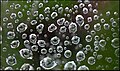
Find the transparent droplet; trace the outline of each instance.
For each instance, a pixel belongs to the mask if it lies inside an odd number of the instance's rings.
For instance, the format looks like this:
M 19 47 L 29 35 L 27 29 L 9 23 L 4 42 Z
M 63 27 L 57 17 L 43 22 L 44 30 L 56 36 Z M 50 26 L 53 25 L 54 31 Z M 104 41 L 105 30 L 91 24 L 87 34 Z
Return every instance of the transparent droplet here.
M 50 13 L 50 7 L 45 7 L 44 12 L 46 13 Z
M 70 41 L 65 40 L 64 43 L 65 46 L 70 45 Z
M 41 50 L 41 54 L 46 54 L 47 53 L 47 49 L 43 48 Z
M 53 59 L 49 57 L 47 57 L 43 58 L 40 62 L 40 65 L 43 69 L 48 70 L 53 69 L 56 65 L 57 67 L 57 64 Z
M 86 5 L 84 3 L 80 3 L 79 6 L 81 8 L 82 8 Z
M 39 33 L 40 35 L 42 33 L 44 26 L 44 24 L 38 24 L 40 25 L 36 26 L 36 29 Z
M 106 41 L 102 39 L 99 41 L 99 45 L 102 47 L 105 47 L 106 45 Z
M 62 53 L 63 51 L 63 47 L 61 46 L 57 46 L 57 52 Z
M 88 17 L 87 20 L 88 23 L 92 22 L 92 17 Z
M 99 51 L 100 49 L 100 47 L 99 46 L 95 46 L 94 49 L 95 51 Z
M 94 15 L 93 18 L 94 20 L 98 20 L 99 18 L 99 16 L 98 15 Z
M 84 17 L 81 15 L 77 15 L 75 19 L 76 19 L 76 23 L 80 26 L 83 26 L 84 24 Z
M 74 9 L 78 9 L 78 5 L 74 5 Z
M 10 43 L 10 47 L 13 48 L 18 48 L 20 45 L 20 41 L 18 40 L 14 40 Z
M 105 19 L 103 18 L 99 21 L 101 21 L 101 23 L 105 23 Z
M 45 47 L 46 46 L 46 42 L 43 40 L 38 40 L 38 42 L 37 42 L 40 47 Z
M 76 55 L 76 59 L 77 61 L 81 61 L 85 60 L 85 55 L 83 51 L 78 51 Z
M 60 42 L 60 38 L 59 38 L 56 36 L 55 36 L 51 38 L 50 43 L 53 45 L 58 45 Z
M 82 11 L 84 15 L 85 14 L 88 14 L 88 8 L 84 7 Z
M 81 65 L 83 66 L 79 66 L 77 70 L 89 70 L 89 68 L 85 65 Z
M 42 8 L 43 7 L 43 3 L 39 3 L 38 6 L 38 8 Z
M 25 59 L 33 59 L 33 55 L 32 51 L 26 48 L 23 48 L 22 50 L 21 48 L 19 52 L 21 57 Z
M 110 16 L 110 11 L 107 11 L 106 14 L 106 16 Z
M 45 20 L 48 21 L 49 21 L 49 17 L 45 17 Z
M 92 56 L 91 55 L 88 59 L 88 64 L 93 65 L 96 63 L 96 59 Z
M 97 56 L 97 52 L 93 52 L 93 56 L 96 57 Z
M 76 70 L 76 66 L 77 67 L 74 61 L 70 61 L 66 63 L 65 62 L 64 69 L 65 70 Z
M 52 32 L 56 30 L 57 28 L 58 27 L 54 25 L 56 24 L 51 24 L 50 26 L 49 24 L 48 31 L 51 32 Z
M 12 19 L 16 19 L 16 13 L 11 13 L 10 18 Z
M 24 63 L 21 67 L 20 70 L 34 70 L 33 66 L 28 63 Z
M 8 21 L 8 19 L 9 18 L 5 17 L 3 19 L 4 22 Z
M 9 66 L 10 67 L 5 67 L 4 71 L 5 70 L 13 70 L 13 68 Z
M 94 40 L 99 40 L 101 38 L 97 35 L 95 35 Z
M 8 23 L 7 26 L 7 28 L 11 29 L 12 27 L 13 29 L 13 24 L 12 23 Z
M 117 37 L 119 35 L 117 34 L 119 33 L 116 32 L 112 33 L 113 38 L 114 37 Z
M 57 23 L 60 27 L 61 24 L 62 26 L 65 21 L 65 18 L 59 18 L 58 20 L 57 18 Z
M 80 40 L 80 37 L 76 36 L 74 36 L 71 38 L 71 42 L 74 44 L 79 44 Z
M 59 7 L 58 9 L 58 13 L 61 14 L 63 13 L 63 7 Z
M 43 14 L 39 14 L 39 17 L 42 21 L 44 19 L 44 15 Z
M 33 16 L 38 16 L 38 11 L 34 11 L 33 14 Z
M 103 58 L 103 55 L 97 55 L 97 59 L 99 60 Z
M 112 62 L 112 58 L 111 57 L 107 57 L 105 58 L 108 63 L 111 63 Z
M 37 24 L 37 20 L 31 20 L 30 24 L 31 22 L 31 25 L 36 25 Z
M 94 30 L 99 31 L 101 30 L 101 26 L 100 23 L 98 23 L 94 25 Z
M 89 24 L 85 24 L 84 27 L 85 30 L 89 30 L 90 29 L 90 25 Z
M 70 58 L 72 56 L 72 52 L 70 50 L 66 50 L 64 53 L 65 58 Z
M 97 33 L 95 32 L 97 31 L 91 30 L 90 34 L 93 36 Z
M 116 66 L 112 69 L 115 70 L 119 70 L 119 66 Z
M 113 22 L 112 23 L 112 27 L 117 27 L 117 23 L 115 21 Z
M 15 32 L 11 31 L 8 31 L 7 34 L 7 39 L 14 39 L 15 37 Z
M 29 39 L 32 44 L 36 44 L 37 40 L 37 38 L 36 34 L 30 34 L 29 37 Z
M 18 13 L 18 17 L 21 18 L 23 17 L 23 14 L 20 10 Z
M 6 59 L 6 63 L 11 66 L 13 66 L 17 64 L 17 61 L 15 57 L 13 56 L 8 56 Z
M 22 39 L 26 39 L 27 38 L 27 34 L 25 33 L 22 34 Z
M 29 40 L 24 40 L 24 45 L 26 48 L 30 48 L 30 44 Z
M 2 44 L 2 39 L 3 39 L 1 34 L 0 37 L 0 44 Z
M 41 67 L 37 67 L 36 70 L 41 70 Z
M 55 19 L 58 15 L 58 13 L 56 12 L 52 12 L 51 17 L 53 19 Z
M 91 50 L 91 45 L 86 45 L 85 47 L 87 51 Z
M 21 23 L 17 26 L 17 30 L 20 34 L 21 33 L 27 30 L 28 27 L 27 24 L 23 23 Z
M 118 48 L 119 46 L 119 38 L 115 38 L 111 40 L 111 44 L 113 48 Z
M 115 49 L 114 53 L 116 57 L 119 57 L 119 48 Z
M 60 28 L 60 32 L 63 33 L 64 33 L 68 30 L 67 29 L 65 26 L 61 26 Z
M 31 48 L 32 51 L 37 51 L 38 50 L 38 46 L 36 45 L 32 45 Z
M 69 29 L 69 33 L 76 33 L 77 31 L 77 27 L 76 23 L 71 22 L 68 28 Z
M 85 39 L 87 43 L 88 42 L 91 42 L 92 40 L 92 36 L 90 35 L 86 35 Z
M 110 29 L 110 25 L 106 23 L 104 25 L 104 29 L 107 30 L 109 30 Z
M 94 14 L 98 14 L 98 10 L 97 9 L 93 9 L 93 12 Z
M 15 4 L 15 9 L 17 9 L 21 7 L 21 5 L 19 4 Z
M 68 12 L 69 12 L 69 7 L 65 7 L 65 11 Z

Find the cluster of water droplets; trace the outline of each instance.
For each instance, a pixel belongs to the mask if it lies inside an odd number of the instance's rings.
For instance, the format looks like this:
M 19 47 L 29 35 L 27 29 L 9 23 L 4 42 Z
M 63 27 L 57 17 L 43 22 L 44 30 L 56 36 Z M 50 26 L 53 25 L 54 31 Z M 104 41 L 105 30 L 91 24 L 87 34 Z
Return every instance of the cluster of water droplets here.
M 27 0 L 26 3 L 27 3 L 22 10 L 17 12 L 18 13 L 12 12 L 8 12 L 12 9 L 18 10 L 21 8 L 22 4 L 18 4 L 14 3 L 10 5 L 10 10 L 8 9 L 7 8 L 5 12 L 11 16 L 7 17 L 3 17 L 2 22 L 3 20 L 3 26 L 7 26 L 8 32 L 6 33 L 7 39 L 8 40 L 10 40 L 9 47 L 13 49 L 14 50 L 19 50 L 19 54 L 21 58 L 33 61 L 35 61 L 36 57 L 36 53 L 38 56 L 38 60 L 39 66 L 35 68 L 34 69 L 34 64 L 25 63 L 21 65 L 20 70 L 39 70 L 43 69 L 47 70 L 54 69 L 61 64 L 64 65 L 64 70 L 90 70 L 89 65 L 95 65 L 99 60 L 103 58 L 103 54 L 98 54 L 98 52 L 103 51 L 104 51 L 108 48 L 114 48 L 114 55 L 119 58 L 119 37 L 118 39 L 119 34 L 117 33 L 120 30 L 116 29 L 118 30 L 114 29 L 118 26 L 118 20 L 115 19 L 111 17 L 108 23 L 106 21 L 103 16 L 99 12 L 97 8 L 98 4 L 98 2 L 93 2 L 88 0 L 82 1 L 83 0 L 78 0 L 78 4 L 72 4 L 73 6 L 72 8 L 68 7 L 68 6 L 64 8 L 62 4 L 56 4 L 52 7 L 47 6 L 43 6 L 50 2 L 47 0 L 43 0 L 43 2 L 39 1 L 31 2 L 31 0 Z M 9 56 L 6 58 L 6 62 L 9 66 L 4 68 L 4 70 L 15 70 L 11 67 L 18 64 L 16 63 L 18 62 L 16 58 L 18 56 Z M 104 34 L 96 35 L 103 31 L 105 30 L 107 32 L 111 31 L 113 32 L 111 36 L 114 38 L 110 40 L 110 36 L 106 37 L 104 36 L 108 34 Z M 109 63 L 113 62 L 112 61 L 112 57 L 108 57 L 104 59 Z M 0 44 L 3 44 L 3 36 L 0 34 Z M 79 65 L 79 63 L 83 62 L 86 61 L 88 65 Z M 105 15 L 109 17 L 111 14 L 110 10 L 105 13 L 107 14 Z M 30 6 L 29 10 L 25 11 L 27 8 L 29 3 L 33 3 Z M 107 41 L 110 41 L 111 47 L 106 47 L 108 43 Z M 3 52 L 4 52 L 8 51 L 6 47 L 3 47 Z M 114 12 L 114 15 L 116 16 L 119 14 L 116 12 Z M 26 15 L 28 17 L 23 20 L 21 20 L 22 17 L 23 19 Z M 1 33 L 3 29 L 0 25 L 0 31 Z M 43 11 L 43 13 L 39 13 L 39 9 Z M 92 53 L 92 55 L 88 57 L 89 56 L 86 55 L 90 53 Z M 69 59 L 74 59 L 70 61 L 65 61 Z M 13 20 L 13 22 L 8 22 L 6 21 Z M 93 45 L 92 47 L 90 43 L 94 44 Z M 71 58 L 74 56 L 75 54 L 75 58 Z M 82 13 L 79 13 L 79 9 L 80 11 Z M 59 16 L 63 15 L 64 16 L 60 17 Z M 35 9 L 38 8 L 38 11 Z M 92 14 L 94 15 L 89 15 Z M 36 18 L 31 18 L 34 17 Z M 85 31 L 80 31 L 83 30 Z M 86 43 L 88 44 L 83 44 Z

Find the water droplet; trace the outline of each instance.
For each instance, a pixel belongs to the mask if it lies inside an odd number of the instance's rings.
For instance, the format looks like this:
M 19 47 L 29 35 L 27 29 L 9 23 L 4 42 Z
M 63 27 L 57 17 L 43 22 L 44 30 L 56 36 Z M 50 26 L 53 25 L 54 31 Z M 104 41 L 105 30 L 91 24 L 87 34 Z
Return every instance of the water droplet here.
M 33 66 L 27 63 L 25 63 L 21 66 L 20 70 L 34 70 Z
M 40 47 L 45 47 L 46 43 L 44 40 L 38 40 L 38 42 L 37 42 Z
M 56 12 L 52 12 L 51 17 L 53 19 L 55 19 L 58 15 L 58 13 Z
M 56 36 L 55 36 L 51 38 L 50 43 L 53 45 L 58 45 L 60 42 L 60 38 L 59 38 Z
M 51 24 L 50 26 L 49 24 L 48 31 L 51 32 L 52 32 L 56 30 L 57 28 L 58 27 L 54 25 L 56 24 Z
M 10 47 L 13 48 L 18 48 L 20 45 L 20 41 L 18 40 L 14 40 L 10 43 Z
M 85 65 L 81 65 L 83 66 L 79 66 L 77 70 L 89 70 L 89 68 Z
M 37 51 L 38 50 L 38 46 L 36 45 L 32 45 L 31 48 L 32 51 Z
M 91 55 L 88 59 L 88 64 L 93 65 L 96 63 L 96 59 L 92 56 Z
M 45 69 L 48 70 L 53 69 L 57 64 L 53 59 L 49 57 L 47 57 L 43 58 L 40 62 L 40 66 Z
M 27 24 L 23 23 L 21 23 L 17 26 L 17 30 L 20 34 L 21 33 L 27 30 L 28 27 Z
M 71 61 L 67 62 L 64 66 L 64 70 L 76 70 L 76 65 L 74 61 Z
M 119 46 L 119 38 L 115 38 L 111 40 L 111 44 L 113 48 L 118 48 Z
M 14 39 L 15 37 L 15 32 L 11 31 L 8 31 L 7 34 L 7 39 Z
M 33 55 L 32 51 L 26 48 L 24 48 L 19 51 L 19 52 L 21 56 L 22 57 L 26 59 L 33 59 Z
M 57 46 L 57 52 L 62 53 L 63 51 L 63 47 L 61 46 Z
M 86 35 L 85 39 L 87 43 L 88 42 L 91 42 L 92 40 L 92 36 L 90 35 Z
M 102 39 L 99 41 L 99 45 L 102 47 L 105 47 L 106 45 L 106 41 Z
M 47 49 L 43 48 L 41 50 L 41 54 L 46 54 L 47 53 Z
M 13 68 L 9 66 L 10 67 L 5 67 L 4 71 L 5 70 L 13 70 Z
M 13 66 L 17 64 L 17 61 L 15 57 L 13 56 L 8 56 L 6 59 L 6 63 L 11 66 Z
M 83 26 L 84 22 L 84 17 L 81 15 L 77 15 L 75 19 L 76 19 L 76 23 L 80 26 Z
M 101 30 L 101 26 L 100 23 L 98 23 L 94 25 L 94 30 L 99 31 Z
M 69 29 L 69 33 L 73 33 L 77 32 L 77 27 L 76 23 L 71 22 L 68 28 Z
M 36 44 L 37 40 L 37 38 L 36 34 L 30 34 L 29 37 L 30 42 L 34 44 Z
M 75 44 L 79 44 L 80 40 L 80 37 L 76 36 L 73 36 L 71 40 L 72 43 Z
M 85 55 L 83 51 L 78 51 L 76 55 L 76 59 L 77 61 L 81 61 L 85 60 Z
M 72 56 L 72 52 L 70 50 L 66 50 L 64 53 L 65 58 L 70 58 Z

